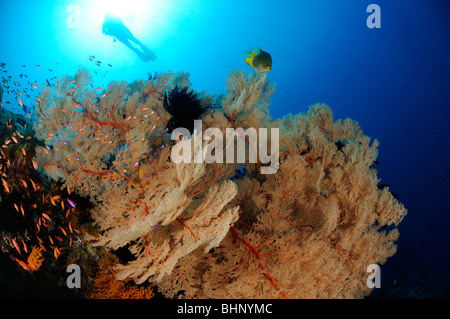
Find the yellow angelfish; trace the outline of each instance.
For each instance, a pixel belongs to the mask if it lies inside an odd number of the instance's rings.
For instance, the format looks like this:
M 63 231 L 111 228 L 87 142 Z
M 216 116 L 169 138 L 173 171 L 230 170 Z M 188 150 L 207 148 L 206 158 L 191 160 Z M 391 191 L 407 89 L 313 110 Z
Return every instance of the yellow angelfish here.
M 259 52 L 257 55 L 253 50 L 253 48 L 251 53 L 243 52 L 251 56 L 245 58 L 246 63 L 252 67 L 257 73 L 261 73 L 270 71 L 272 66 L 272 60 L 271 55 L 267 52 L 264 51 L 259 47 L 258 46 Z

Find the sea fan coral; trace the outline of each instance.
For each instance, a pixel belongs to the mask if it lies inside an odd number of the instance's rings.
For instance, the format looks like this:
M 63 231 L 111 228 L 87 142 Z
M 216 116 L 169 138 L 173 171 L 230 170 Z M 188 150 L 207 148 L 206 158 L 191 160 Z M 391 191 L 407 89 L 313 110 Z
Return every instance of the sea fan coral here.
M 323 104 L 312 105 L 306 114 L 289 115 L 277 120 L 271 119 L 268 109 L 275 86 L 267 80 L 267 74 L 247 76 L 244 72 L 233 71 L 226 82 L 227 94 L 221 101 L 222 107 L 206 109 L 202 117 L 203 130 L 214 127 L 224 132 L 228 128 L 279 128 L 279 169 L 277 173 L 265 175 L 253 174 L 261 163 L 245 163 L 245 170 L 250 173 L 236 178 L 235 172 L 242 167 L 241 163 L 175 163 L 170 161 L 171 144 L 166 125 L 176 113 L 160 98 L 169 92 L 189 92 L 186 77 L 168 72 L 146 82 L 113 82 L 100 94 L 87 86 L 92 79 L 86 70 L 80 70 L 75 77 L 66 76 L 55 83 L 55 89 L 47 88 L 39 94 L 42 101 L 37 110 L 36 135 L 47 144 L 37 150 L 37 163 L 46 169 L 47 174 L 79 194 L 88 197 L 95 206 L 91 212 L 99 228 L 100 236 L 84 238 L 112 249 L 128 249 L 134 258 L 115 268 L 117 279 L 132 278 L 138 283 L 150 280 L 166 297 L 205 298 L 352 298 L 365 296 L 371 292 L 365 282 L 367 265 L 382 264 L 397 251 L 395 243 L 399 235 L 396 227 L 407 211 L 386 188 L 378 189 L 377 173 L 373 166 L 377 156 L 377 142 L 364 135 L 357 123 L 349 119 L 335 121 L 331 109 Z M 195 143 L 194 139 L 183 139 L 180 143 Z M 199 97 L 199 105 L 205 105 L 205 97 Z M 174 91 L 182 81 L 183 90 Z M 170 126 L 180 125 L 175 118 Z

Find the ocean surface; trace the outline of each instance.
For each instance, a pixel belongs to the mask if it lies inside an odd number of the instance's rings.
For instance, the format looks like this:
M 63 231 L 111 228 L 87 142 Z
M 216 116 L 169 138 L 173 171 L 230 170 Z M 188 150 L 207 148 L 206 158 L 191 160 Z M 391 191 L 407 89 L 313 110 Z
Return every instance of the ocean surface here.
M 24 105 L 19 106 L 17 91 L 11 81 L 24 85 L 28 82 L 41 86 L 67 74 L 72 75 L 82 66 L 90 70 L 96 85 L 105 87 L 110 80 L 125 80 L 148 79 L 150 73 L 171 71 L 189 71 L 193 89 L 219 94 L 225 93 L 225 79 L 232 69 L 242 69 L 255 72 L 245 63 L 245 51 L 259 47 L 271 55 L 273 63 L 267 77 L 278 85 L 270 107 L 272 117 L 280 117 L 288 113 L 306 112 L 311 104 L 324 103 L 332 108 L 335 118 L 350 118 L 358 122 L 367 136 L 380 141 L 377 169 L 381 184 L 390 184 L 390 189 L 407 208 L 408 214 L 399 227 L 398 253 L 382 266 L 382 288 L 374 290 L 370 298 L 446 298 L 450 297 L 450 130 L 450 2 L 446 0 L 361 0 L 211 1 L 201 0 L 129 1 L 54 0 L 26 1 L 22 0 L 10 1 L 0 0 L 0 63 L 4 63 L 0 77 L 4 80 L 12 76 L 3 97 L 3 108 L 24 114 L 33 113 L 38 90 L 30 90 L 21 97 Z M 116 39 L 101 32 L 106 12 L 111 12 L 120 17 L 131 32 L 147 48 L 140 55 Z M 370 28 L 367 20 L 371 13 L 366 10 L 370 4 L 378 4 L 380 11 L 379 27 Z

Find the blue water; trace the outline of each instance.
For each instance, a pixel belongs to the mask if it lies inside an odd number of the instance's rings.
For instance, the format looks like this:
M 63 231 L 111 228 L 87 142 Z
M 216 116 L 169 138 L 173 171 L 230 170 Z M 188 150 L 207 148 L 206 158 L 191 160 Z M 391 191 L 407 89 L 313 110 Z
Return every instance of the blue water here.
M 267 77 L 277 83 L 277 90 L 272 100 L 271 111 L 274 118 L 289 113 L 306 112 L 309 105 L 319 102 L 329 104 L 337 118 L 351 118 L 359 122 L 365 134 L 380 141 L 378 164 L 380 182 L 388 184 L 408 210 L 408 215 L 401 224 L 397 255 L 382 267 L 383 288 L 375 292 L 374 297 L 449 297 L 450 275 L 446 274 L 449 267 L 450 205 L 450 1 L 444 0 L 355 0 L 213 1 L 175 0 L 153 1 L 6 1 L 0 0 L 0 62 L 5 63 L 8 74 L 21 84 L 35 81 L 40 86 L 47 80 L 67 74 L 74 74 L 81 65 L 87 67 L 94 76 L 95 85 L 103 86 L 113 79 L 124 80 L 147 79 L 148 72 L 189 71 L 194 89 L 224 94 L 225 78 L 231 69 L 251 69 L 244 61 L 246 49 L 259 46 L 272 55 L 273 67 Z M 105 10 L 116 10 L 136 37 L 156 54 L 156 60 L 145 62 L 121 43 L 102 34 L 101 26 Z M 372 2 L 381 7 L 381 29 L 368 29 L 366 8 Z M 5 108 L 22 112 L 14 94 L 9 94 L 3 100 Z M 81 10 L 74 23 L 68 10 L 71 3 Z M 38 89 L 23 98 L 25 105 L 32 105 Z M 91 55 L 95 56 L 94 62 L 88 61 Z M 96 66 L 95 61 L 101 61 L 101 66 Z

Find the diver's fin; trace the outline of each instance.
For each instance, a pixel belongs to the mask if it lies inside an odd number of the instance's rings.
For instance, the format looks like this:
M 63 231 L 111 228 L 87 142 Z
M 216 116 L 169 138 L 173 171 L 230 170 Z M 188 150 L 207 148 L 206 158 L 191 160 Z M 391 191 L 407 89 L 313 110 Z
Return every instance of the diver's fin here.
M 145 54 L 148 58 L 148 60 L 155 61 L 156 59 L 156 55 L 149 49 L 144 45 L 142 43 L 141 47 L 142 51 L 146 53 Z

